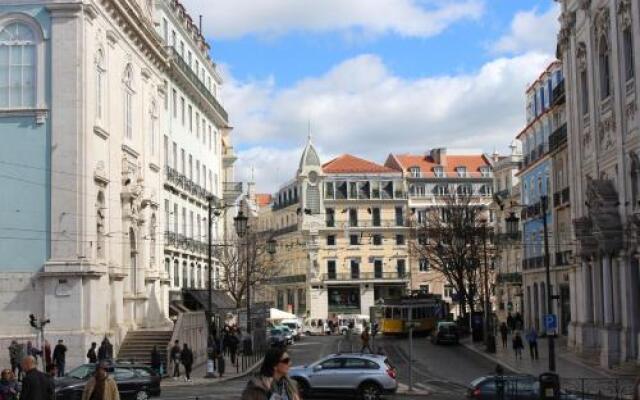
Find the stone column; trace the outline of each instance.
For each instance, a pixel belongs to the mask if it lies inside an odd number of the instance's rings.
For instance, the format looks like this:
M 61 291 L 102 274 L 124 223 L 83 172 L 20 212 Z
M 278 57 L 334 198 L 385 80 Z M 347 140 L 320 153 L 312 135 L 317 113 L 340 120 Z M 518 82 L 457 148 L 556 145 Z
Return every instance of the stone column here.
M 581 301 L 583 318 L 582 322 L 589 323 L 593 323 L 594 319 L 594 307 L 593 277 L 592 273 L 593 267 L 592 263 L 586 261 L 582 261 L 582 271 L 581 276 L 582 280 L 581 284 L 582 288 Z
M 604 308 L 604 318 L 603 320 L 605 325 L 613 324 L 613 296 L 612 289 L 613 291 L 612 272 L 612 258 L 609 254 L 605 254 L 602 258 L 602 293 Z
M 568 343 L 569 347 L 574 348 L 577 342 L 576 335 L 576 325 L 584 321 L 583 311 L 578 306 L 578 285 L 581 278 L 582 270 L 573 266 L 570 272 L 570 304 L 571 320 L 569 324 L 568 335 Z
M 612 258 L 612 299 L 613 319 L 613 323 L 617 325 L 622 324 L 622 307 L 621 298 L 622 294 L 621 291 L 624 287 L 624 285 L 621 285 L 620 279 L 622 266 L 625 261 L 624 253 L 620 253 L 619 257 Z
M 602 303 L 603 299 L 601 290 L 602 290 L 601 258 L 597 257 L 590 263 L 591 267 L 591 295 L 593 310 L 593 319 L 594 325 L 598 325 L 602 323 L 603 319 L 602 312 Z

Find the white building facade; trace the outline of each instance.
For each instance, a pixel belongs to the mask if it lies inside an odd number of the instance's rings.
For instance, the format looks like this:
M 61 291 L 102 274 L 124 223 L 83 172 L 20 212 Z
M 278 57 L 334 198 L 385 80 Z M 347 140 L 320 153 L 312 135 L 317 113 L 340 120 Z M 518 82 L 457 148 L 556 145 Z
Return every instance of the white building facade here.
M 572 320 L 568 343 L 578 351 L 599 358 L 601 365 L 607 367 L 624 362 L 635 362 L 639 357 L 640 289 L 638 234 L 640 208 L 638 193 L 639 184 L 640 124 L 638 116 L 639 70 L 637 62 L 640 32 L 640 4 L 635 0 L 609 0 L 589 1 L 563 0 L 562 4 L 561 29 L 558 38 L 558 49 L 563 61 L 566 86 L 569 162 L 569 171 L 571 175 L 572 215 L 577 243 L 577 267 L 569 274 L 574 290 L 572 294 Z

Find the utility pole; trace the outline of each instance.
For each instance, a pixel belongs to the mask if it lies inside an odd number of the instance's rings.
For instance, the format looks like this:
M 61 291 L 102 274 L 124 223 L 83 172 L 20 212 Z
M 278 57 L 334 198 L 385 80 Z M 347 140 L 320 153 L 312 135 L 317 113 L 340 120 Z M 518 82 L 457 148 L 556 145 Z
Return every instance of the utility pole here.
M 493 328 L 490 322 L 491 315 L 490 308 L 489 288 L 488 281 L 489 280 L 488 271 L 487 238 L 487 226 L 485 221 L 483 228 L 483 239 L 484 273 L 484 322 L 483 326 L 484 330 L 484 336 L 487 352 L 491 353 L 495 353 L 495 339 L 493 335 Z
M 552 315 L 553 299 L 551 287 L 550 268 L 549 246 L 548 239 L 547 211 L 548 203 L 548 196 L 544 195 L 540 197 L 542 209 L 544 236 L 544 261 L 546 277 L 547 310 L 548 315 Z M 547 332 L 549 359 L 549 370 L 554 373 L 556 369 L 555 350 L 554 336 Z
M 212 257 L 212 236 L 213 214 L 213 196 L 208 196 L 208 235 L 207 239 L 208 245 L 208 305 L 206 310 L 207 336 L 207 348 L 212 350 L 208 358 L 207 367 L 207 377 L 214 377 L 213 364 L 212 358 L 214 353 L 213 348 L 215 341 L 213 340 L 212 323 L 212 289 L 213 284 L 212 280 L 213 276 L 212 272 L 213 268 Z

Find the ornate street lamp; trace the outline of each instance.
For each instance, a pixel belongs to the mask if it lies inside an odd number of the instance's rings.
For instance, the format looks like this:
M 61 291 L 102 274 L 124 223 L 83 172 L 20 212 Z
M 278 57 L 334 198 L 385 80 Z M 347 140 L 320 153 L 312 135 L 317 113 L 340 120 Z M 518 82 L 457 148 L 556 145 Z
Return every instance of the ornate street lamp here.
M 234 219 L 234 224 L 237 236 L 242 239 L 246 236 L 248 229 L 248 217 L 244 216 L 243 212 L 244 211 L 240 210 L 237 215 Z

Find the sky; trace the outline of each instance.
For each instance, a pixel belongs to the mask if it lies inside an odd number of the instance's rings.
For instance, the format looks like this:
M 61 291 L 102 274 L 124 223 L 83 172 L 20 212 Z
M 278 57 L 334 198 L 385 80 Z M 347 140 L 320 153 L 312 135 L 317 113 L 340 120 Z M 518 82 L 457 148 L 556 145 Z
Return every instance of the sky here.
M 259 192 L 271 193 L 295 176 L 297 164 L 309 133 L 324 162 L 347 152 L 382 164 L 390 152 L 422 154 L 435 147 L 492 153 L 496 150 L 504 153 L 524 124 L 525 90 L 554 58 L 559 8 L 552 0 L 182 0 L 195 21 L 202 14 L 204 33 L 211 46 L 211 54 L 225 80 L 222 91 L 222 102 L 229 113 L 234 146 L 239 158 L 236 164 L 236 180 L 255 180 Z

